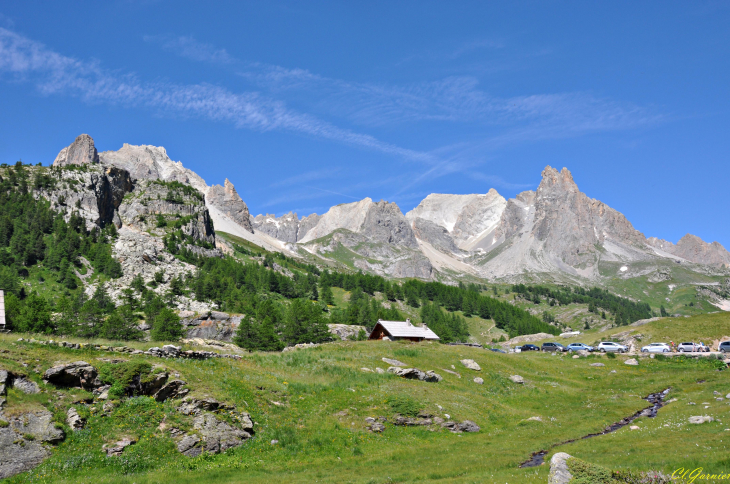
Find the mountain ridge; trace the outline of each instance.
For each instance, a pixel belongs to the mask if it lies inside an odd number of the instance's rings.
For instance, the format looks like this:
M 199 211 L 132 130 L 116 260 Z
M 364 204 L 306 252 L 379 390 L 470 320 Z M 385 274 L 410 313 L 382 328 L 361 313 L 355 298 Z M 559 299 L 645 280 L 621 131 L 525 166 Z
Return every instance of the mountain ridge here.
M 277 217 L 271 214 L 253 216 L 229 179 L 222 185 L 208 185 L 201 176 L 169 158 L 163 147 L 124 144 L 119 150 L 98 152 L 90 135 L 82 135 L 57 155 L 54 166 L 88 165 L 126 171 L 135 185 L 152 180 L 191 186 L 202 194 L 205 210 L 201 224 L 209 217 L 213 225 L 268 249 L 322 262 L 343 264 L 352 268 L 393 277 L 460 279 L 467 275 L 484 279 L 512 281 L 536 274 L 551 275 L 572 280 L 601 280 L 605 264 L 649 263 L 664 260 L 707 266 L 722 270 L 730 267 L 730 253 L 718 242 L 707 243 L 689 233 L 676 244 L 653 237 L 647 238 L 621 213 L 580 191 L 568 169 L 544 168 L 539 187 L 506 199 L 493 188 L 482 194 L 430 194 L 405 215 L 396 203 L 369 199 L 336 205 L 321 215 L 313 214 L 300 218 L 293 212 Z M 120 228 L 124 222 L 119 218 L 118 206 L 114 206 L 112 219 Z M 105 220 L 109 218 L 109 208 L 105 207 Z

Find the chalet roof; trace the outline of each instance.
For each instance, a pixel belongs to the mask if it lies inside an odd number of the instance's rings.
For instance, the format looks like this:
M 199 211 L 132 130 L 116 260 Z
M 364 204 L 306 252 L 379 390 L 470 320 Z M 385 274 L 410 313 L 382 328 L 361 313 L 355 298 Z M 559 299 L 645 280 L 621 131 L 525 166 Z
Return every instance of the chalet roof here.
M 420 327 L 412 325 L 409 320 L 405 321 L 389 321 L 379 320 L 378 323 L 393 337 L 402 337 L 421 338 L 433 340 L 439 340 L 440 338 L 431 330 L 426 326 Z

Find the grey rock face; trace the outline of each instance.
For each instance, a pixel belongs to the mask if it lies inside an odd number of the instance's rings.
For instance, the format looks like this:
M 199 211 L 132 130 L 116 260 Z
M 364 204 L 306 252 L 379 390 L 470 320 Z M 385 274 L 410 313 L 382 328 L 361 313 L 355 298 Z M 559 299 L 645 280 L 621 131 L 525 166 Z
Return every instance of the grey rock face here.
M 543 172 L 543 178 L 536 192 L 535 205 L 535 224 L 532 232 L 537 239 L 544 242 L 546 251 L 556 256 L 569 265 L 575 266 L 585 262 L 593 262 L 596 244 L 602 245 L 607 237 L 631 244 L 643 245 L 645 238 L 640 232 L 636 231 L 627 219 L 621 214 L 597 200 L 590 199 L 578 189 L 569 171 L 565 168 L 560 172 L 548 165 Z
M 524 378 L 519 375 L 511 375 L 509 378 L 512 382 L 520 384 L 524 384 Z
M 182 163 L 172 161 L 167 154 L 165 148 L 146 145 L 136 146 L 125 143 L 119 151 L 106 151 L 99 154 L 100 163 L 106 166 L 114 166 L 128 171 L 133 180 L 152 180 L 175 181 L 189 185 L 204 193 L 208 188 L 204 180 L 194 172 L 183 167 Z
M 211 453 L 217 453 L 242 444 L 242 443 L 253 435 L 249 432 L 253 428 L 243 429 L 238 429 L 233 427 L 227 423 L 217 419 L 214 414 L 205 413 L 194 418 L 193 423 L 193 427 L 202 437 L 204 441 L 204 450 Z
M 316 226 L 322 216 L 315 214 L 311 214 L 311 215 L 304 217 L 300 220 L 297 235 L 297 241 L 302 240 L 312 228 Z
M 18 417 L 9 419 L 9 426 L 0 428 L 0 479 L 8 477 L 34 468 L 50 455 L 50 451 L 43 446 L 43 442 L 52 443 L 57 443 L 64 439 L 64 432 L 53 425 L 51 412 L 46 411 L 25 414 Z M 32 435 L 34 440 L 25 440 L 24 435 Z
M 97 370 L 87 362 L 82 361 L 78 361 L 73 363 L 58 365 L 46 370 L 42 378 L 52 384 L 57 386 L 70 387 L 80 387 L 84 389 L 91 390 L 102 385 L 97 376 Z
M 183 234 L 191 236 L 195 240 L 215 244 L 215 235 L 212 222 L 204 201 L 203 195 L 198 191 L 184 190 L 155 181 L 142 180 L 137 182 L 131 194 L 125 198 L 118 208 L 118 214 L 123 224 L 132 226 L 142 231 L 151 232 L 159 232 L 158 235 L 164 235 L 166 230 L 156 230 L 158 226 L 158 220 L 161 216 L 169 226 L 174 226 L 177 221 L 184 218 L 188 221 L 181 228 Z
M 132 188 L 132 181 L 127 171 L 112 167 L 105 167 L 97 165 L 85 165 L 83 169 L 71 169 L 67 167 L 53 168 L 50 173 L 56 180 L 55 186 L 51 189 L 43 188 L 35 190 L 38 195 L 50 201 L 52 208 L 64 214 L 67 221 L 73 211 L 86 220 L 87 228 L 101 227 L 114 222 L 116 211 L 125 196 Z
M 239 225 L 249 232 L 253 233 L 253 229 L 248 208 L 236 191 L 232 183 L 226 178 L 224 186 L 214 185 L 208 189 L 206 196 L 206 200 L 208 204 L 216 208 L 226 215 Z
M 181 322 L 186 329 L 187 338 L 196 338 L 209 339 L 228 342 L 231 342 L 234 338 L 241 321 L 241 316 L 237 315 L 229 315 L 225 313 L 218 313 L 224 317 L 215 317 L 215 311 L 209 319 L 206 314 L 182 318 Z
M 413 222 L 412 227 L 415 236 L 419 239 L 427 242 L 437 249 L 446 252 L 454 253 L 459 251 L 459 250 L 449 232 L 443 227 L 429 220 L 417 218 Z
M 505 210 L 502 215 L 499 226 L 496 231 L 495 235 L 502 240 L 509 238 L 522 230 L 526 223 L 529 209 L 534 203 L 535 195 L 535 191 L 526 191 L 519 194 L 513 199 L 508 200 Z
M 418 245 L 410 225 L 396 204 L 382 201 L 372 204 L 369 208 L 362 225 L 360 232 L 371 240 L 387 243 L 393 245 L 398 245 L 418 249 Z
M 285 242 L 294 243 L 298 241 L 299 225 L 299 220 L 296 213 L 291 212 L 279 218 L 272 214 L 258 215 L 253 219 L 253 228 L 258 231 L 265 233 L 277 239 Z
M 184 455 L 191 457 L 196 457 L 202 453 L 202 449 L 198 445 L 201 441 L 200 437 L 194 434 L 187 434 L 178 442 L 177 447 L 178 451 Z
M 80 134 L 70 146 L 63 148 L 54 161 L 53 166 L 60 167 L 70 165 L 78 165 L 99 163 L 99 157 L 92 138 L 86 134 Z

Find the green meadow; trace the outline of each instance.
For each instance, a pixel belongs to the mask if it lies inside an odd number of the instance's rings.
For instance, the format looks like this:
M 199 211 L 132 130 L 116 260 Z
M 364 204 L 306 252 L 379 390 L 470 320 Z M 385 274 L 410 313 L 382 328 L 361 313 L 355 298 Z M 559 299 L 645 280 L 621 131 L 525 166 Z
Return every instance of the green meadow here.
M 522 469 L 518 466 L 537 451 L 566 452 L 587 462 L 617 470 L 673 472 L 676 468 L 702 467 L 708 472 L 730 471 L 730 399 L 715 400 L 730 393 L 727 372 L 719 360 L 640 358 L 638 366 L 624 365 L 625 357 L 592 356 L 581 358 L 543 354 L 501 354 L 482 349 L 433 343 L 341 342 L 285 353 L 247 353 L 240 361 L 225 359 L 198 361 L 123 355 L 87 349 L 75 350 L 17 341 L 18 335 L 0 336 L 0 367 L 26 375 L 40 385 L 43 393 L 31 396 L 9 389 L 4 414 L 18 414 L 43 406 L 53 411 L 58 425 L 65 427 L 65 410 L 72 404 L 89 420 L 85 429 L 74 433 L 66 427 L 67 439 L 52 450 L 52 456 L 34 470 L 11 478 L 7 482 L 127 483 L 278 482 L 386 483 L 395 482 L 447 482 L 546 483 L 550 465 Z M 111 364 L 109 358 L 162 366 L 186 382 L 193 396 L 209 396 L 250 413 L 255 425 L 255 438 L 222 454 L 187 458 L 179 454 L 165 426 L 180 420 L 173 401 L 159 403 L 146 396 L 120 400 L 109 414 L 101 411 L 102 401 L 84 405 L 76 403 L 91 395 L 79 390 L 55 388 L 41 381 L 42 371 L 57 363 L 84 360 L 97 367 Z M 633 422 L 639 429 L 621 428 L 617 432 L 552 448 L 554 444 L 592 434 L 650 405 L 641 397 L 669 388 L 668 403 L 655 418 L 640 418 Z M 393 416 L 420 411 L 456 421 L 472 420 L 482 428 L 478 433 L 452 433 L 438 426 L 401 427 L 393 425 Z M 380 358 L 394 358 L 421 370 L 434 370 L 444 378 L 440 383 L 414 381 L 362 369 L 389 368 Z M 725 314 L 662 321 L 682 335 L 680 327 L 728 326 L 729 320 Z M 126 436 L 138 440 L 119 457 L 107 457 L 101 446 Z M 379 435 L 366 429 L 365 417 L 386 417 L 385 430 Z M 697 425 L 687 423 L 691 415 L 711 415 L 716 421 Z M 482 371 L 467 370 L 459 361 L 465 358 L 475 359 Z M 522 375 L 525 384 L 511 382 L 510 375 Z M 484 378 L 483 386 L 474 382 L 474 377 Z M 589 366 L 598 361 L 606 366 Z

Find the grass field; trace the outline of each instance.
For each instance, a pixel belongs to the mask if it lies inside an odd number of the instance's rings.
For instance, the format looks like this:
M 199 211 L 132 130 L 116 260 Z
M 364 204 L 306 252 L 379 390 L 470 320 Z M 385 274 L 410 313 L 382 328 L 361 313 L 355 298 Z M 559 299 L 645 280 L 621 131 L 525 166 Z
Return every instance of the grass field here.
M 288 353 L 248 354 L 241 360 L 165 360 L 143 356 L 113 355 L 122 359 L 146 361 L 180 375 L 195 396 L 210 396 L 249 412 L 256 423 L 256 438 L 224 454 L 187 458 L 178 454 L 170 437 L 157 428 L 162 421 L 177 418 L 172 402 L 157 403 L 147 397 L 122 400 L 110 416 L 100 416 L 100 403 L 80 407 L 89 417 L 86 430 L 71 433 L 46 462 L 32 472 L 10 478 L 9 482 L 140 483 L 261 482 L 328 482 L 337 483 L 442 482 L 547 483 L 548 465 L 530 469 L 517 468 L 530 454 L 559 442 L 595 432 L 649 405 L 640 397 L 671 387 L 669 398 L 678 399 L 664 407 L 654 419 L 642 418 L 634 422 L 641 430 L 621 429 L 617 432 L 553 449 L 611 468 L 672 472 L 677 467 L 699 466 L 716 471 L 730 470 L 728 450 L 730 420 L 728 400 L 716 401 L 713 392 L 730 393 L 726 370 L 721 372 L 710 361 L 661 361 L 645 358 L 635 367 L 623 364 L 624 358 L 591 357 L 578 359 L 540 354 L 499 354 L 476 348 L 443 346 L 436 343 L 410 344 L 365 341 L 336 343 Z M 0 367 L 25 374 L 42 386 L 43 393 L 31 396 L 9 391 L 6 414 L 42 405 L 55 411 L 60 424 L 69 404 L 84 396 L 80 390 L 55 389 L 41 382 L 40 373 L 57 362 L 82 360 L 100 366 L 110 353 L 90 350 L 73 350 L 16 342 L 17 334 L 0 338 Z M 396 410 L 406 406 L 459 421 L 470 419 L 482 427 L 479 433 L 454 434 L 439 428 L 398 427 L 388 423 L 382 435 L 366 431 L 364 418 L 384 416 L 391 420 Z M 423 370 L 433 370 L 445 377 L 439 384 L 405 380 L 393 375 L 364 372 L 361 368 L 387 368 L 381 357 L 395 358 Z M 120 457 L 105 457 L 101 445 L 126 435 L 139 441 Z M 717 421 L 700 425 L 687 424 L 690 415 L 712 415 Z M 481 372 L 466 369 L 458 360 L 471 357 L 482 366 Z M 710 317 L 695 324 L 715 327 L 728 323 Z M 523 375 L 525 385 L 511 383 L 509 375 Z M 477 375 L 485 380 L 483 386 L 472 382 Z M 675 320 L 666 324 L 675 326 L 687 321 Z M 588 366 L 600 360 L 605 367 Z M 453 368 L 461 377 L 445 372 Z

